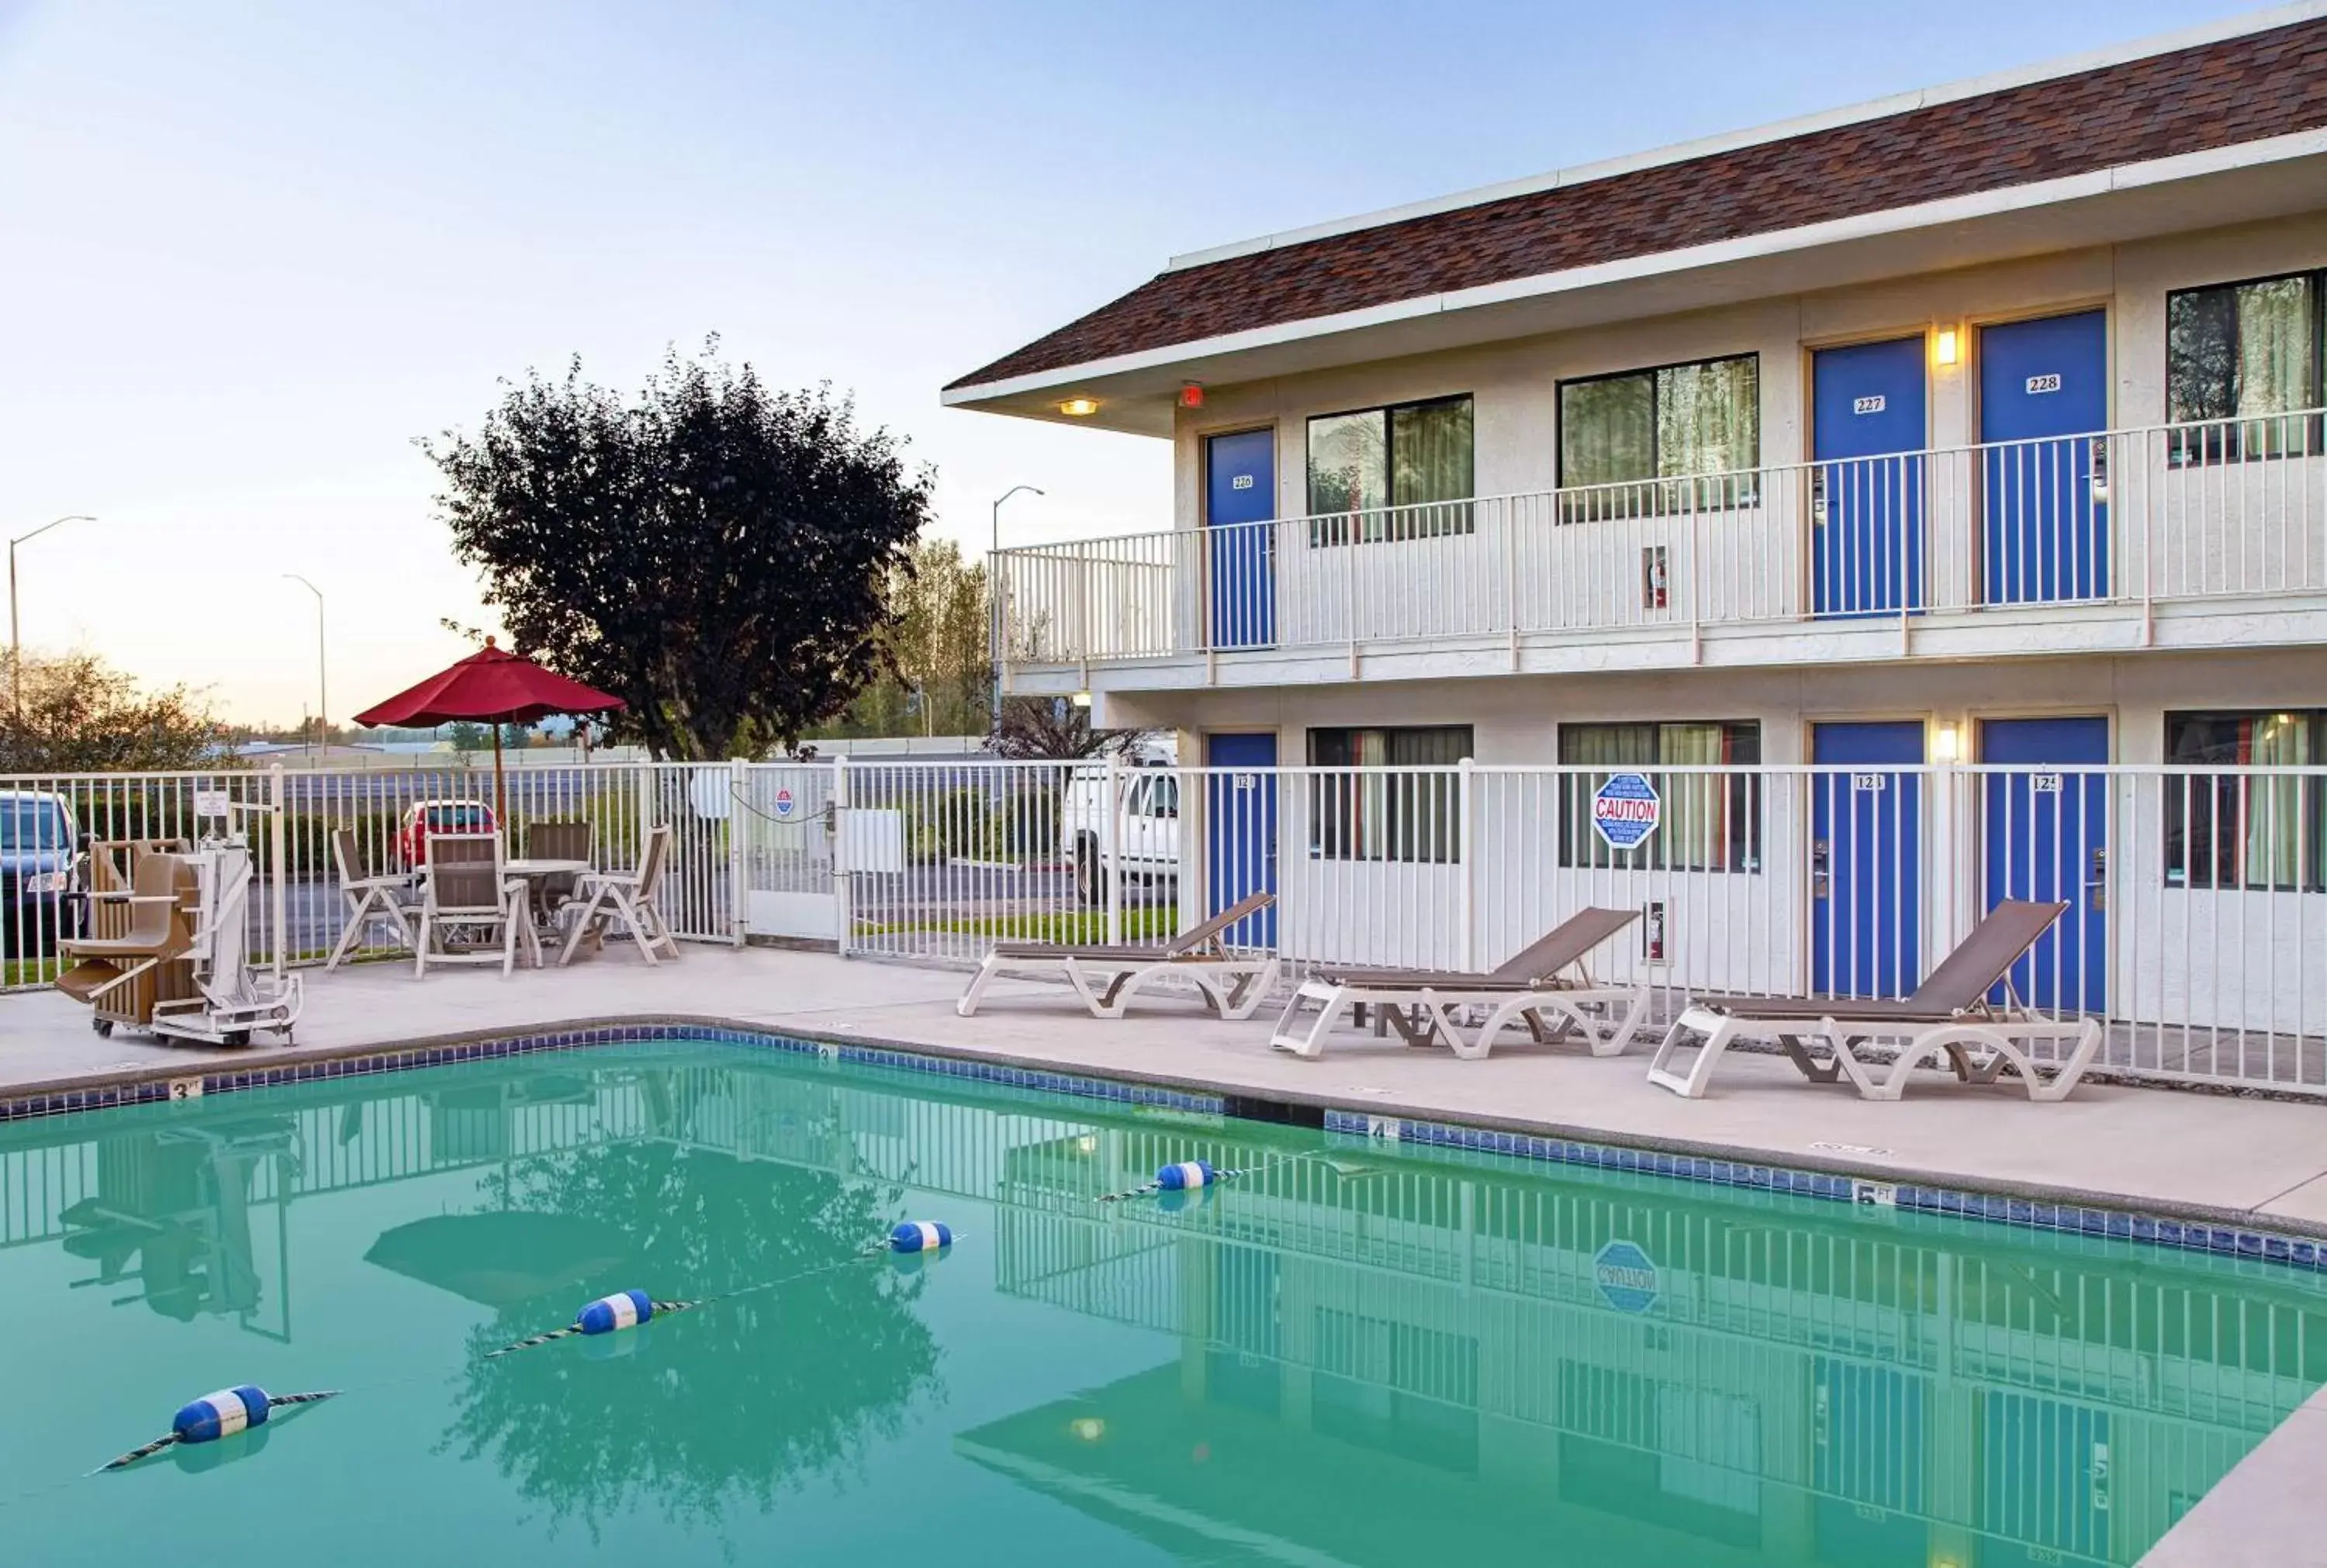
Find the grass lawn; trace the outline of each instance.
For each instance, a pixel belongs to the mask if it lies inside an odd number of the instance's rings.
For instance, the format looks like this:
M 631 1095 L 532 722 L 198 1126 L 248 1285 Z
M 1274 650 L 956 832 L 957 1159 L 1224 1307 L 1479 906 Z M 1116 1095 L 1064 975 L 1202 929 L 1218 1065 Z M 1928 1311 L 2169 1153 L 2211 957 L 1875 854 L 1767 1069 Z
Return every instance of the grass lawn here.
M 57 960 L 52 957 L 0 961 L 0 986 L 15 987 L 46 985 L 52 980 L 61 968 Z

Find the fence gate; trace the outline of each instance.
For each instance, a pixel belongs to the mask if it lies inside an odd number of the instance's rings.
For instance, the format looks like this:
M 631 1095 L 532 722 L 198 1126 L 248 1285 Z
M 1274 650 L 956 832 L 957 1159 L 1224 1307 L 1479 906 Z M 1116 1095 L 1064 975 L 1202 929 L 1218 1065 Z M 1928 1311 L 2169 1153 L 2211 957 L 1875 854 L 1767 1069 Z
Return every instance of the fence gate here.
M 730 828 L 741 847 L 736 856 L 747 891 L 743 911 L 746 935 L 835 941 L 839 936 L 839 910 L 834 879 L 834 841 L 837 824 L 832 766 L 814 762 L 739 766 L 734 789 Z

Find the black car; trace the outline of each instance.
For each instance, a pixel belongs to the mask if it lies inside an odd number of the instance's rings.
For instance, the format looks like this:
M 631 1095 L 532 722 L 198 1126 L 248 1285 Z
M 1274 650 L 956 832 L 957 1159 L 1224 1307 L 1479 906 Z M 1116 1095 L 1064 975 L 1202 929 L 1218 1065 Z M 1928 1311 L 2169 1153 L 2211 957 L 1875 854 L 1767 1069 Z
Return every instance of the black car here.
M 52 955 L 59 938 L 75 935 L 79 929 L 79 902 L 73 896 L 79 850 L 78 831 L 68 799 L 60 794 L 22 790 L 0 790 L 0 964 L 12 965 Z M 0 982 L 18 981 L 27 976 L 0 973 Z

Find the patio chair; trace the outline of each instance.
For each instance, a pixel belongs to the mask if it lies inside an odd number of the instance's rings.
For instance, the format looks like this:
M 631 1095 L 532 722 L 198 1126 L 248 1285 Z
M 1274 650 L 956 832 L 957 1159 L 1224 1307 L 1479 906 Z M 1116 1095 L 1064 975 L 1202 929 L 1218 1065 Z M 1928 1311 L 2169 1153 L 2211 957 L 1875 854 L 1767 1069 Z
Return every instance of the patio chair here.
M 365 866 L 358 834 L 349 827 L 333 830 L 329 838 L 342 899 L 348 910 L 345 926 L 326 964 L 327 972 L 334 970 L 362 940 L 374 920 L 386 920 L 392 929 L 399 944 L 409 947 L 416 944 L 415 912 L 404 897 L 414 890 L 416 878 L 409 873 L 369 873 Z
M 991 947 L 956 1006 L 958 1016 L 974 1016 L 989 983 L 1005 971 L 1063 977 L 1096 1018 L 1120 1018 L 1139 992 L 1163 979 L 1183 980 L 1193 985 L 1209 1009 L 1226 1021 L 1249 1019 L 1276 981 L 1279 965 L 1276 954 L 1231 950 L 1225 939 L 1234 926 L 1274 904 L 1274 894 L 1257 891 L 1162 944 L 1086 944 L 996 943 Z
M 1328 1035 L 1345 1009 L 1360 1023 L 1371 1007 L 1411 1046 L 1442 1041 L 1464 1059 L 1484 1059 L 1506 1027 L 1520 1021 L 1536 1041 L 1550 1042 L 1580 1031 L 1593 1056 L 1619 1055 L 1630 1043 L 1647 1006 L 1647 986 L 1594 984 L 1584 962 L 1590 954 L 1640 916 L 1639 910 L 1584 908 L 1492 970 L 1481 973 L 1327 966 L 1303 981 L 1277 1022 L 1270 1044 L 1308 1059 L 1321 1056 Z M 1486 1015 L 1467 1036 L 1455 1013 L 1481 1009 Z M 1304 1031 L 1298 1016 L 1308 1004 L 1317 1007 L 1316 1022 Z
M 164 994 L 164 981 L 176 968 L 181 989 L 196 934 L 187 908 L 193 883 L 192 866 L 176 855 L 151 852 L 137 856 L 130 887 L 111 886 L 90 891 L 93 923 L 108 934 L 61 940 L 57 947 L 61 969 L 54 983 L 58 990 L 95 1008 L 98 1032 L 107 1035 L 117 1022 L 150 1029 L 156 1000 Z
M 647 964 L 657 965 L 664 955 L 674 961 L 679 957 L 678 946 L 658 905 L 675 833 L 668 824 L 655 826 L 648 832 L 637 872 L 629 873 L 590 873 L 581 876 L 577 891 L 581 911 L 560 956 L 560 966 L 569 963 L 585 937 L 602 945 L 606 929 L 618 920 L 626 927 Z
M 593 859 L 594 826 L 582 819 L 555 819 L 529 823 L 525 829 L 523 858 L 537 861 L 570 861 L 588 863 Z M 537 915 L 547 923 L 558 921 L 566 909 L 579 905 L 582 874 L 576 872 L 536 879 L 533 894 Z
M 2070 907 L 2065 903 L 2008 900 L 1996 904 L 1909 997 L 1902 1000 L 1728 996 L 1696 997 L 1668 1028 L 1649 1067 L 1649 1081 L 1687 1097 L 1702 1097 L 1723 1054 L 1736 1039 L 1771 1041 L 1813 1082 L 1849 1081 L 1865 1099 L 1898 1100 L 1914 1069 L 1945 1059 L 1965 1083 L 1991 1084 L 2007 1066 L 2018 1073 L 2033 1100 L 2060 1100 L 2071 1091 L 2098 1051 L 2103 1034 L 2098 1019 L 2056 1019 L 2023 1006 L 2010 988 L 2008 973 Z M 1883 1077 L 1874 1076 L 1879 1063 L 1861 1059 L 1857 1048 L 1876 1038 L 1902 1041 Z M 1685 1073 L 1669 1065 L 1691 1036 L 1702 1037 L 1696 1056 Z M 2055 1043 L 2049 1080 L 2029 1048 L 2041 1041 Z M 1827 1055 L 1814 1055 L 1807 1041 L 1823 1041 Z M 2000 985 L 2006 994 L 2001 1003 L 1989 1000 Z
M 416 976 L 424 976 L 430 963 L 500 963 L 505 975 L 512 971 L 521 944 L 537 967 L 541 953 L 527 906 L 527 885 L 503 871 L 503 845 L 499 834 L 429 834 L 425 840 L 425 874 L 415 942 Z M 492 933 L 493 941 L 456 946 L 450 936 L 455 929 Z

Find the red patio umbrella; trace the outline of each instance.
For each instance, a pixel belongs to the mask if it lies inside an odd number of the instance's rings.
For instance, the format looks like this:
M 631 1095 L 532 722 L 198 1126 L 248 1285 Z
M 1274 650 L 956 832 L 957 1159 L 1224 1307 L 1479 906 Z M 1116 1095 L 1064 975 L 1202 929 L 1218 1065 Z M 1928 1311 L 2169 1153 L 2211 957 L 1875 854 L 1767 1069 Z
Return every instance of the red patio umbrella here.
M 356 715 L 355 722 L 368 727 L 385 725 L 430 727 L 461 721 L 490 723 L 493 733 L 496 823 L 507 823 L 500 728 L 503 723 L 530 723 L 550 715 L 603 713 L 625 707 L 622 699 L 556 674 L 522 657 L 500 649 L 489 637 L 483 649 L 404 692 Z

